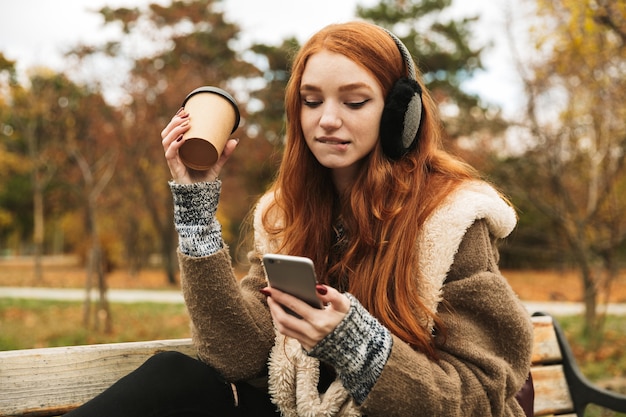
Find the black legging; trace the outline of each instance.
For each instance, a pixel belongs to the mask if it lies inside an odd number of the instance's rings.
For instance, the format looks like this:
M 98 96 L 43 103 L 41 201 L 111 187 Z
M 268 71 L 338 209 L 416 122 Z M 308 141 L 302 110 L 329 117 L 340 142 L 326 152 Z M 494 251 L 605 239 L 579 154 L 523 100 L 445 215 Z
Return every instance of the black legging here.
M 100 416 L 113 417 L 233 417 L 275 417 L 280 415 L 270 400 L 268 394 L 260 391 L 244 383 L 237 383 L 238 406 L 236 406 L 232 387 L 212 367 L 178 352 L 164 352 L 153 356 L 136 370 L 121 379 L 105 391 L 77 409 L 64 415 L 68 417 Z

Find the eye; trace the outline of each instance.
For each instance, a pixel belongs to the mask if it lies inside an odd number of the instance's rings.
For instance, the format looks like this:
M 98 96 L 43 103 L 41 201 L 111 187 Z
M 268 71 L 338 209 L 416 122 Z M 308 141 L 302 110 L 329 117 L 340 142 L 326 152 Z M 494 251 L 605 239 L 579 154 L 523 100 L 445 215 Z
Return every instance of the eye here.
M 347 102 L 344 104 L 348 107 L 352 109 L 359 109 L 363 107 L 366 103 L 370 101 L 371 100 L 367 99 L 366 100 L 355 102 Z
M 321 105 L 322 101 L 321 100 L 303 99 L 303 105 L 310 108 L 315 108 Z

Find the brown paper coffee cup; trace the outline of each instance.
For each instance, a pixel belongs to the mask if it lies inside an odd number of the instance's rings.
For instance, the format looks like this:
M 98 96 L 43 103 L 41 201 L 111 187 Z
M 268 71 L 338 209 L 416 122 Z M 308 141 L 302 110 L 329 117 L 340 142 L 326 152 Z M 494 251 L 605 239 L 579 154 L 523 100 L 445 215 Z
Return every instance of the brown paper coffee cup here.
M 190 128 L 183 136 L 184 143 L 179 150 L 179 155 L 182 161 L 187 167 L 197 170 L 208 170 L 215 164 L 222 152 L 231 134 L 237 129 L 240 119 L 238 107 L 233 97 L 225 91 L 216 87 L 206 86 L 195 89 L 187 95 L 182 105 L 190 115 Z

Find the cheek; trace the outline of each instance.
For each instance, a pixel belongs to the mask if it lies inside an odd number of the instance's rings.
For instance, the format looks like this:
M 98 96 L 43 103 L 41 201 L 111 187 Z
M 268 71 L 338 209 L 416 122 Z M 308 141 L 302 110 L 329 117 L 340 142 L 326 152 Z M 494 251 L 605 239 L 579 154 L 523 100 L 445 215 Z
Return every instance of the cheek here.
M 366 147 L 371 151 L 375 148 L 379 141 L 379 130 L 377 129 L 371 128 L 367 134 Z
M 300 114 L 300 119 L 299 117 L 301 128 L 306 138 L 307 134 L 307 131 L 310 131 L 312 122 L 311 121 L 311 117 L 307 113 L 307 112 L 302 111 Z
M 373 146 L 378 142 L 380 133 L 380 119 L 382 111 L 380 112 L 374 112 L 368 117 L 364 119 L 360 125 L 360 127 L 363 136 L 367 138 L 367 142 Z
M 311 124 L 311 120 L 304 115 L 300 115 L 300 128 L 304 142 L 307 148 L 311 149 L 312 144 L 314 135 L 314 131 Z

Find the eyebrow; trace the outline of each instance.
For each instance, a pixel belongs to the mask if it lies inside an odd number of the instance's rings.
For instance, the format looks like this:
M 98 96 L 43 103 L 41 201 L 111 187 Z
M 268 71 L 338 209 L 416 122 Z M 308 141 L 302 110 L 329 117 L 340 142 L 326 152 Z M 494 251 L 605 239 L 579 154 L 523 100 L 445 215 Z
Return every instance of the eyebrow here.
M 340 92 L 353 91 L 361 88 L 365 88 L 369 90 L 373 90 L 368 84 L 361 82 L 355 82 L 357 83 L 352 83 L 340 86 L 339 89 Z M 310 84 L 304 84 L 300 86 L 300 91 L 313 91 L 317 92 L 321 91 L 321 88 Z

